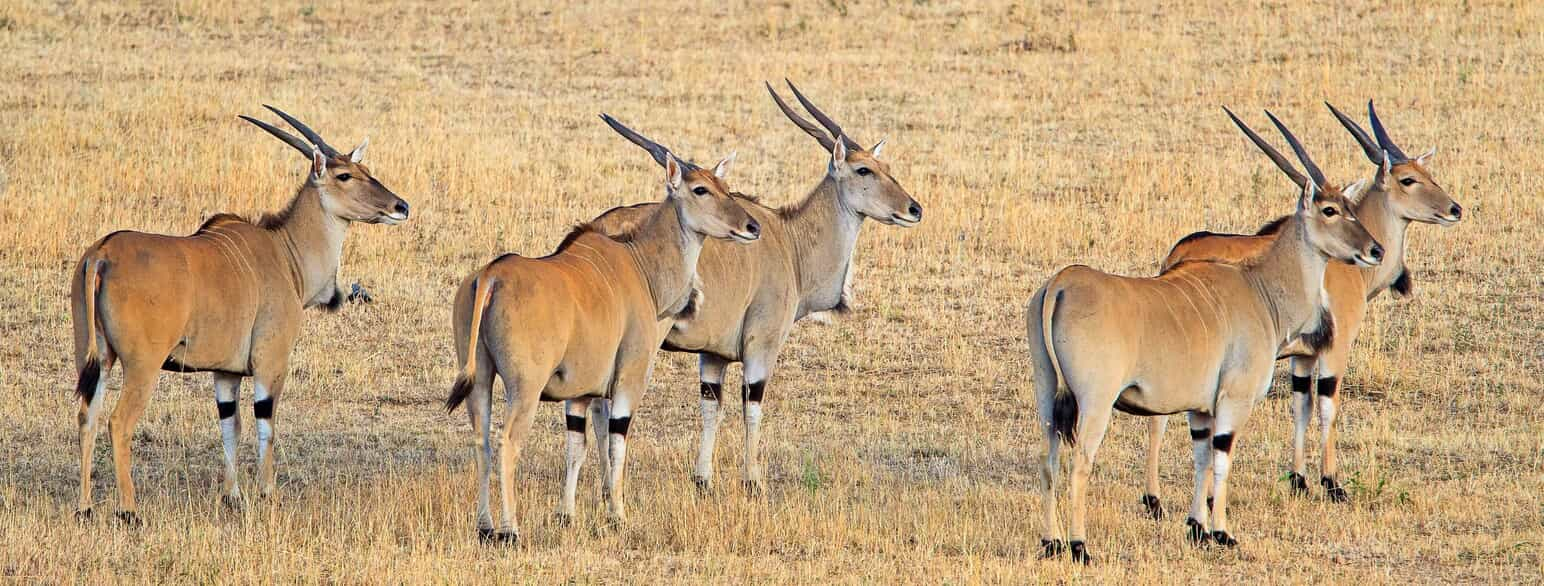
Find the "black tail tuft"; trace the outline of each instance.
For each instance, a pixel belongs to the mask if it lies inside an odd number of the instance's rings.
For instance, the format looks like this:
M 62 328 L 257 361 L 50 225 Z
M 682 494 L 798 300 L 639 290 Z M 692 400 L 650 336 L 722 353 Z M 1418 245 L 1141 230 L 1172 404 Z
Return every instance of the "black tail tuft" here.
M 80 374 L 76 390 L 76 393 L 85 403 L 90 404 L 92 401 L 101 376 L 101 366 L 99 360 L 95 358 L 92 358 L 87 360 Z
M 1076 395 L 1069 391 L 1059 392 L 1054 401 L 1052 423 L 1054 430 L 1070 445 L 1076 445 L 1075 431 L 1078 415 L 1078 405 Z
M 446 401 L 445 405 L 447 413 L 452 412 L 471 394 L 474 386 L 472 380 L 463 375 L 457 377 L 450 394 Z

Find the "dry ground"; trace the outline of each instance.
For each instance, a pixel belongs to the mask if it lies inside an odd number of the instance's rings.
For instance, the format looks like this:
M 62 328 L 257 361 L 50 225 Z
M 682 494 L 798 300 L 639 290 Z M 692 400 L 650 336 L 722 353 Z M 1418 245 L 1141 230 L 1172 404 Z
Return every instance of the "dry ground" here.
M 386 5 L 279 0 L 245 8 L 200 1 L 113 4 L 10 0 L 0 12 L 0 580 L 459 581 L 967 582 L 1158 581 L 1423 582 L 1540 581 L 1544 478 L 1540 194 L 1544 10 L 1530 2 L 1392 8 L 1377 4 L 1250 2 L 1222 10 L 1206 2 L 1093 2 L 1053 7 L 928 1 L 731 3 L 708 8 L 612 1 L 586 7 L 500 7 L 462 2 Z M 776 113 L 760 82 L 791 77 L 866 142 L 888 135 L 896 175 L 927 207 L 927 221 L 912 231 L 868 224 L 857 257 L 860 311 L 834 325 L 798 327 L 770 389 L 766 438 L 771 491 L 758 500 L 738 490 L 740 424 L 731 418 L 719 447 L 720 493 L 699 497 L 688 478 L 696 427 L 695 361 L 664 354 L 629 445 L 630 524 L 604 528 L 593 464 L 584 477 L 579 526 L 554 526 L 561 462 L 559 409 L 544 405 L 518 490 L 526 541 L 515 550 L 489 549 L 473 539 L 469 425 L 439 408 L 452 378 L 448 303 L 456 280 L 499 252 L 547 253 L 570 225 L 617 204 L 658 197 L 661 172 L 594 118 L 605 109 L 700 161 L 739 149 L 732 185 L 775 202 L 793 202 L 823 173 L 823 152 Z M 1396 138 L 1412 153 L 1438 145 L 1437 176 L 1470 212 L 1459 227 L 1413 229 L 1414 299 L 1377 299 L 1346 382 L 1341 455 L 1353 502 L 1291 497 L 1281 477 L 1288 462 L 1288 403 L 1271 397 L 1242 438 L 1234 476 L 1236 552 L 1197 551 L 1184 544 L 1180 518 L 1158 523 L 1139 516 L 1141 422 L 1118 418 L 1090 493 L 1093 568 L 1038 560 L 1033 463 L 1043 448 L 1033 429 L 1020 308 L 1051 270 L 1074 261 L 1121 273 L 1148 274 L 1170 242 L 1196 229 L 1243 231 L 1291 208 L 1289 184 L 1229 125 L 1217 106 L 1229 104 L 1259 125 L 1268 106 L 1296 127 L 1333 178 L 1372 171 L 1320 101 L 1356 110 L 1375 96 Z M 67 311 L 68 267 L 92 240 L 117 228 L 186 234 L 213 211 L 251 213 L 280 207 L 300 180 L 304 163 L 293 151 L 234 117 L 281 104 L 343 144 L 370 135 L 373 170 L 415 206 L 408 225 L 354 227 L 341 276 L 370 285 L 379 302 L 309 319 L 280 412 L 281 495 L 234 515 L 218 507 L 218 435 L 207 377 L 165 375 L 135 439 L 145 529 L 72 521 L 77 469 Z M 1166 501 L 1184 501 L 1190 464 L 1183 425 L 1173 425 L 1164 467 Z M 105 511 L 114 497 L 104 434 L 95 481 Z

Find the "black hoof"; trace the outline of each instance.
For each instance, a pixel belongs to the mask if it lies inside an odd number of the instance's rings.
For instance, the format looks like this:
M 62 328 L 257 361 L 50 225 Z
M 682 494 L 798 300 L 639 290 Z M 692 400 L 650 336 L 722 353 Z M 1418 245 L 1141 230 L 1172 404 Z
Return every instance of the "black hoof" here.
M 1304 476 L 1295 472 L 1291 472 L 1288 477 L 1288 481 L 1291 487 L 1293 494 L 1297 496 L 1306 496 L 1308 493 L 1308 487 Z
M 1332 502 L 1343 503 L 1348 501 L 1348 494 L 1344 487 L 1340 486 L 1333 478 L 1326 477 L 1321 479 L 1321 484 L 1326 490 L 1326 495 Z
M 1070 545 L 1070 550 L 1072 561 L 1088 565 L 1092 563 L 1092 559 L 1087 552 L 1085 543 L 1081 541 L 1072 541 Z
M 1186 521 L 1187 531 L 1186 533 L 1188 541 L 1194 545 L 1201 546 L 1208 544 L 1210 539 L 1210 534 L 1207 532 L 1202 524 L 1193 518 L 1187 517 Z
M 234 497 L 230 495 L 223 495 L 221 499 L 222 505 L 227 509 L 234 512 L 239 512 L 243 510 L 244 506 L 242 499 L 239 497 Z
M 1060 540 L 1050 540 L 1042 539 L 1041 544 L 1042 550 L 1040 555 L 1041 559 L 1050 559 L 1060 556 L 1065 550 L 1065 544 Z
M 89 508 L 76 511 L 74 515 L 76 520 L 79 522 L 88 522 L 92 520 L 93 516 L 93 510 Z
M 752 497 L 761 497 L 764 491 L 763 484 L 759 481 L 750 481 L 748 480 L 743 482 L 743 487 L 746 494 Z
M 574 523 L 572 515 L 564 513 L 556 513 L 554 516 L 554 521 L 557 526 L 562 527 L 571 527 Z
M 1214 531 L 1211 535 L 1212 541 L 1221 546 L 1231 548 L 1237 546 L 1237 541 L 1226 532 L 1224 531 Z
M 138 528 L 143 526 L 143 521 L 135 512 L 129 511 L 125 511 L 117 513 L 117 519 L 124 525 L 131 528 Z
M 489 528 L 478 528 L 479 540 L 486 544 L 511 546 L 516 544 L 519 538 L 517 533 L 513 531 L 495 531 Z
M 1148 494 L 1144 494 L 1139 502 L 1144 506 L 1147 513 L 1152 519 L 1161 520 L 1166 517 L 1159 498 L 1154 495 Z
M 693 481 L 699 494 L 706 494 L 711 493 L 712 489 L 711 481 L 707 478 L 694 476 Z

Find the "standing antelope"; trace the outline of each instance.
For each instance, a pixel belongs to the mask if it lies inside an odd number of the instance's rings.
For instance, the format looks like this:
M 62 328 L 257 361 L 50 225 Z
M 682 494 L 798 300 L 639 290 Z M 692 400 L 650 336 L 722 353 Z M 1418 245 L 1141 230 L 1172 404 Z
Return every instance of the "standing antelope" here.
M 1113 276 L 1078 264 L 1060 270 L 1033 297 L 1027 307 L 1027 327 L 1038 409 L 1048 443 L 1042 469 L 1044 553 L 1053 557 L 1063 549 L 1056 513 L 1055 488 L 1062 440 L 1072 447 L 1070 550 L 1075 561 L 1090 561 L 1085 545 L 1085 487 L 1113 410 L 1144 415 L 1188 413 L 1195 456 L 1195 485 L 1186 532 L 1197 543 L 1210 539 L 1228 547 L 1237 543 L 1227 530 L 1227 478 L 1235 435 L 1245 426 L 1254 403 L 1268 387 L 1277 354 L 1283 345 L 1305 335 L 1317 345 L 1330 338 L 1333 327 L 1323 292 L 1324 269 L 1331 258 L 1375 267 L 1383 255 L 1382 247 L 1359 222 L 1349 200 L 1336 186 L 1324 182 L 1295 138 L 1274 116 L 1270 117 L 1316 178 L 1302 190 L 1294 214 L 1284 219 L 1279 235 L 1261 255 L 1241 263 L 1185 262 L 1153 278 Z M 1205 471 L 1214 470 L 1215 506 L 1207 510 Z M 1354 199 L 1364 182 L 1359 182 L 1346 190 Z
M 514 517 L 514 468 L 540 400 L 567 401 L 570 458 L 563 512 L 571 513 L 578 470 L 584 456 L 585 409 L 592 398 L 609 398 L 604 424 L 597 427 L 609 514 L 616 520 L 626 519 L 619 492 L 631 413 L 646 389 L 654 357 L 674 318 L 692 303 L 696 266 L 706 238 L 753 242 L 762 230 L 730 195 L 723 178 L 732 156 L 723 160 L 710 172 L 675 157 L 667 149 L 628 130 L 606 114 L 601 117 L 616 130 L 642 143 L 666 170 L 665 197 L 630 231 L 608 235 L 590 223 L 574 229 L 550 256 L 534 259 L 506 253 L 463 281 L 455 298 L 453 326 L 459 364 L 464 364 L 446 404 L 448 411 L 465 401 L 475 434 L 481 437 L 478 453 L 479 491 L 477 509 L 478 533 L 483 539 L 512 543 L 519 539 Z M 501 522 L 495 533 L 488 504 L 491 460 L 491 387 L 495 374 L 504 381 L 507 404 L 500 453 Z
M 795 321 L 817 311 L 844 310 L 851 263 L 859 232 L 865 218 L 908 228 L 921 222 L 922 208 L 891 176 L 888 165 L 878 159 L 885 141 L 865 150 L 789 82 L 789 86 L 800 103 L 824 127 L 825 131 L 794 112 L 768 83 L 766 87 L 782 113 L 831 154 L 825 177 L 799 203 L 776 210 L 737 193 L 736 199 L 761 223 L 763 243 L 748 248 L 707 243 L 698 267 L 703 299 L 690 316 L 676 320 L 663 349 L 699 354 L 702 436 L 693 478 L 701 489 L 712 487 L 713 454 L 719 422 L 724 372 L 730 363 L 738 361 L 744 364 L 745 482 L 752 493 L 761 490 L 763 480 L 759 452 L 759 436 L 765 387 L 776 366 L 778 354 Z M 652 212 L 653 206 L 646 205 L 613 209 L 595 220 L 594 224 L 609 233 L 625 231 Z
M 1348 495 L 1337 481 L 1335 396 L 1370 300 L 1389 288 L 1402 297 L 1411 293 L 1412 281 L 1404 260 L 1407 240 L 1404 234 L 1412 222 L 1449 226 L 1461 221 L 1462 209 L 1431 176 L 1428 164 L 1436 149 L 1411 159 L 1389 138 L 1370 100 L 1367 111 L 1376 138 L 1376 142 L 1353 120 L 1326 102 L 1331 112 L 1358 142 L 1369 161 L 1378 167 L 1369 188 L 1351 203 L 1354 212 L 1374 237 L 1388 249 L 1388 256 L 1378 267 L 1362 268 L 1342 263 L 1329 264 L 1324 279 L 1337 332 L 1327 347 L 1291 356 L 1294 428 L 1294 460 L 1289 478 L 1295 493 L 1307 494 L 1304 446 L 1313 406 L 1316 381 L 1323 452 L 1321 483 L 1331 501 L 1344 502 Z M 1254 257 L 1268 249 L 1279 232 L 1280 218 L 1252 236 L 1197 232 L 1177 242 L 1163 263 L 1164 271 L 1186 260 L 1210 260 L 1232 262 Z M 1167 417 L 1150 417 L 1146 487 L 1142 502 L 1152 517 L 1164 515 L 1158 495 L 1158 452 Z M 1235 117 L 1234 121 L 1296 185 L 1303 187 L 1309 179 L 1296 171 L 1283 156 Z
M 111 233 L 86 249 L 72 276 L 72 312 L 78 381 L 81 488 L 77 515 L 88 518 L 92 510 L 92 457 L 106 377 L 116 361 L 123 363 L 123 392 L 111 415 L 110 430 L 119 497 L 119 518 L 131 524 L 139 524 L 131 467 L 131 435 L 161 371 L 213 373 L 217 411 L 224 444 L 224 502 L 240 506 L 235 454 L 238 432 L 237 397 L 242 377 L 253 377 L 261 495 L 274 490 L 273 418 L 287 376 L 289 357 L 300 329 L 303 309 L 320 306 L 336 311 L 345 297 L 335 284 L 344 240 L 350 222 L 397 224 L 408 219 L 408 204 L 375 179 L 362 163 L 366 142 L 347 154 L 336 151 L 311 129 L 276 108 L 266 106 L 303 134 L 310 144 L 262 121 L 241 115 L 311 158 L 309 177 L 281 213 L 264 215 L 256 224 L 229 213 L 209 218 L 194 234 L 182 237 L 126 231 Z

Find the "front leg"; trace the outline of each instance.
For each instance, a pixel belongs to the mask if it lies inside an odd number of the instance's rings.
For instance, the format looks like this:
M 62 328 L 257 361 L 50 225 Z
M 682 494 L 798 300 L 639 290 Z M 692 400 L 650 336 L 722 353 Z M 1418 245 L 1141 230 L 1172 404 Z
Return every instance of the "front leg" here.
M 760 495 L 764 488 L 762 461 L 760 450 L 760 435 L 763 410 L 764 391 L 772 370 L 775 366 L 775 354 L 768 356 L 747 357 L 744 366 L 744 384 L 742 392 L 745 433 L 744 468 L 746 492 L 752 495 Z
M 237 459 L 237 448 L 239 441 L 240 422 L 238 404 L 238 397 L 242 376 L 234 374 L 216 372 L 213 376 L 218 419 L 222 437 L 224 462 L 223 501 L 226 506 L 235 509 L 241 509 L 241 497 L 238 480 Z
M 590 407 L 591 399 L 585 398 L 565 401 L 565 422 L 566 426 L 565 439 L 566 450 L 565 455 L 565 472 L 563 492 L 558 515 L 559 523 L 569 524 L 575 515 L 575 504 L 578 480 L 587 453 L 587 427 L 586 413 Z
M 700 401 L 702 431 L 696 463 L 693 474 L 693 480 L 700 490 L 706 491 L 711 489 L 713 473 L 713 459 L 718 429 L 721 421 L 721 408 L 723 376 L 729 362 L 719 357 L 703 354 L 699 355 Z
M 253 411 L 256 428 L 258 461 L 258 476 L 259 494 L 264 497 L 270 496 L 274 491 L 276 484 L 275 454 L 273 448 L 275 430 L 276 406 L 287 377 L 284 371 L 266 376 L 257 376 L 254 388 L 254 396 Z

